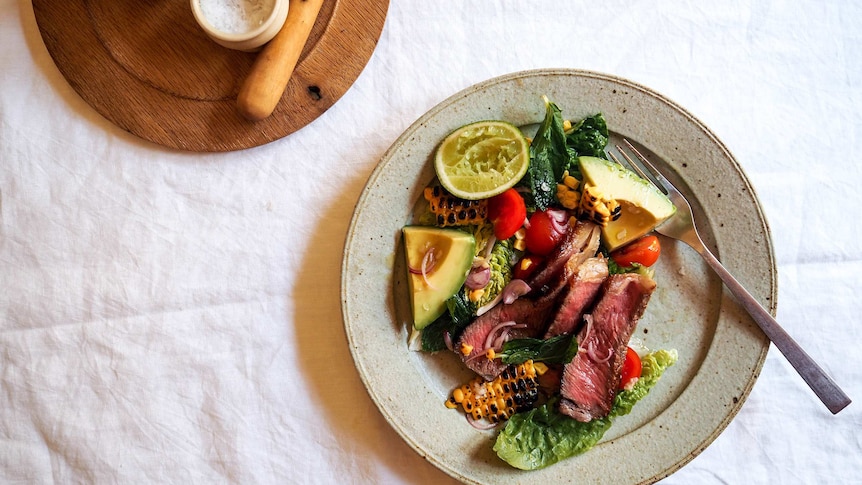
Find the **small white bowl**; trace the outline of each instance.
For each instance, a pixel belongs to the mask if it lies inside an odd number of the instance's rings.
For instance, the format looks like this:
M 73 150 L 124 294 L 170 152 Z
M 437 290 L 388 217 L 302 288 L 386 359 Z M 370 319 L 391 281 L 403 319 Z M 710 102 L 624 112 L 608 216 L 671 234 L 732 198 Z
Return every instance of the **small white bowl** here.
M 288 13 L 289 0 L 190 0 L 192 11 L 198 24 L 213 41 L 225 47 L 246 52 L 253 52 L 258 50 L 278 33 L 284 24 Z M 243 5 L 249 6 L 257 4 L 263 7 L 259 15 L 255 13 L 244 15 Z

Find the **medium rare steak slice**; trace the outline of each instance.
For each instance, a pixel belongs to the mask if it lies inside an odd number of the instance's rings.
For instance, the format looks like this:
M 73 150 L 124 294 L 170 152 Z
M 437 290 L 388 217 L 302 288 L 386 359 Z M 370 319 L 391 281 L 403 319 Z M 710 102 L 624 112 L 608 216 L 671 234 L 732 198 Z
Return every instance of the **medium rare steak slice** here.
M 568 280 L 559 308 L 552 322 L 545 333 L 544 338 L 547 339 L 559 335 L 572 333 L 581 322 L 585 311 L 591 306 L 608 276 L 608 265 L 604 257 L 600 256 L 587 259 L 577 268 L 574 276 Z
M 491 380 L 502 372 L 506 365 L 497 360 L 491 360 L 484 356 L 489 344 L 494 347 L 495 340 L 507 334 L 509 339 L 540 336 L 545 329 L 556 302 L 556 294 L 550 296 L 537 299 L 522 297 L 509 304 L 501 303 L 479 317 L 467 326 L 454 346 L 455 351 L 469 368 L 486 379 Z M 466 355 L 461 349 L 470 349 Z
M 557 281 L 567 268 L 577 268 L 585 260 L 595 255 L 598 249 L 600 236 L 600 227 L 593 223 L 570 219 L 566 234 L 561 242 L 543 262 L 533 275 L 526 280 L 531 289 L 531 294 L 545 294 L 553 287 L 553 283 Z
M 584 317 L 587 323 L 577 336 L 581 350 L 564 368 L 561 386 L 561 398 L 559 406 L 561 413 L 583 422 L 606 416 L 610 410 L 619 384 L 621 368 L 625 359 L 626 347 L 656 285 L 651 278 L 637 274 L 611 275 L 604 284 L 600 298 L 591 314 Z

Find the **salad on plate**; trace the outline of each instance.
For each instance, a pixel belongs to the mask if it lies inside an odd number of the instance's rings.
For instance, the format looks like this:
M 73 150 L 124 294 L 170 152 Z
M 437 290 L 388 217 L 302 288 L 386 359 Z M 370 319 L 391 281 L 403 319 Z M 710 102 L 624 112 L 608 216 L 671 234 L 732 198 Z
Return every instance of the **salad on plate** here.
M 645 396 L 677 358 L 675 349 L 648 350 L 632 336 L 656 286 L 652 267 L 661 255 L 661 243 L 651 230 L 674 214 L 674 204 L 649 182 L 607 158 L 608 130 L 602 113 L 578 120 L 565 120 L 556 104 L 544 97 L 545 115 L 534 134 L 501 120 L 483 120 L 458 128 L 441 141 L 434 155 L 435 180 L 424 191 L 425 206 L 416 219 L 402 229 L 412 316 L 411 349 L 424 352 L 453 352 L 477 376 L 466 383 L 455 383 L 445 405 L 464 414 L 468 423 L 479 430 L 496 430 L 494 452 L 509 465 L 523 470 L 539 469 L 588 450 L 600 440 L 616 417 L 627 414 Z

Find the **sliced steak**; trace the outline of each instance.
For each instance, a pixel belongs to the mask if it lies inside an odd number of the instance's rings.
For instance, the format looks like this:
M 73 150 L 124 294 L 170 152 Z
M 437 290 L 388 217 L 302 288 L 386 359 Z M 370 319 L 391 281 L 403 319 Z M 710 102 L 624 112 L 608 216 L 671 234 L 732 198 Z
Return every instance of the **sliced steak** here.
M 559 406 L 561 412 L 579 421 L 586 422 L 605 416 L 609 413 L 619 384 L 621 369 L 625 359 L 626 347 L 656 285 L 651 278 L 635 274 L 611 275 L 603 285 L 602 292 L 592 313 L 584 317 L 587 323 L 577 336 L 582 349 L 570 363 L 565 365 L 561 386 L 561 398 Z
M 572 217 L 569 222 L 566 234 L 561 242 L 547 258 L 542 262 L 540 267 L 526 281 L 532 290 L 530 294 L 537 295 L 545 294 L 554 287 L 553 283 L 557 281 L 567 268 L 577 268 L 585 260 L 595 255 L 598 249 L 600 236 L 600 228 L 595 223 L 574 220 Z
M 568 280 L 562 296 L 560 306 L 552 322 L 545 333 L 544 338 L 547 339 L 555 336 L 574 332 L 582 320 L 584 313 L 592 305 L 609 273 L 607 262 L 604 257 L 600 256 L 587 259 L 577 268 L 574 276 Z
M 506 365 L 501 363 L 499 359 L 489 360 L 485 355 L 488 341 L 493 343 L 502 333 L 507 333 L 510 339 L 540 336 L 545 329 L 552 312 L 556 306 L 556 294 L 537 299 L 522 297 L 509 304 L 500 303 L 468 325 L 455 344 L 454 349 L 462 359 L 467 367 L 490 381 L 502 372 Z M 461 350 L 468 346 L 470 352 L 465 355 Z M 513 322 L 515 326 L 499 327 Z

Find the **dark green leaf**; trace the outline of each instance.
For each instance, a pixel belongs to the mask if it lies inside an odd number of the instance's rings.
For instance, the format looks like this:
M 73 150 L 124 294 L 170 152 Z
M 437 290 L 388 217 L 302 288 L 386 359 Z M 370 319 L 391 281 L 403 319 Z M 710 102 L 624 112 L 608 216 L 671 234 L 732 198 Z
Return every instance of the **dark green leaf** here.
M 609 134 L 606 122 L 601 112 L 593 116 L 585 118 L 575 125 L 573 127 L 566 136 L 566 145 L 571 149 L 579 156 L 590 156 L 602 158 L 607 158 L 604 150 L 608 144 Z
M 425 352 L 435 352 L 447 349 L 443 336 L 446 331 L 451 327 L 451 319 L 447 312 L 423 329 L 421 331 L 421 350 Z
M 421 350 L 428 352 L 434 352 L 446 349 L 444 334 L 448 332 L 454 342 L 471 321 L 475 313 L 475 307 L 466 297 L 462 292 L 458 292 L 447 301 L 448 311 L 443 313 L 440 317 L 422 330 L 421 339 Z
M 518 364 L 531 360 L 554 364 L 566 364 L 573 359 L 578 350 L 577 340 L 571 335 L 560 335 L 546 339 L 526 338 L 510 340 L 504 344 L 501 351 L 496 355 L 506 364 Z
M 457 337 L 464 328 L 470 323 L 476 312 L 475 305 L 469 301 L 463 292 L 457 292 L 446 302 L 449 315 L 451 319 L 451 326 L 450 331 L 454 337 Z
M 538 210 L 545 210 L 554 203 L 556 195 L 556 182 L 561 179 L 563 173 L 571 163 L 569 151 L 567 147 L 561 112 L 557 106 L 545 98 L 546 114 L 530 146 L 531 162 L 526 179 L 533 199 L 527 202 Z

